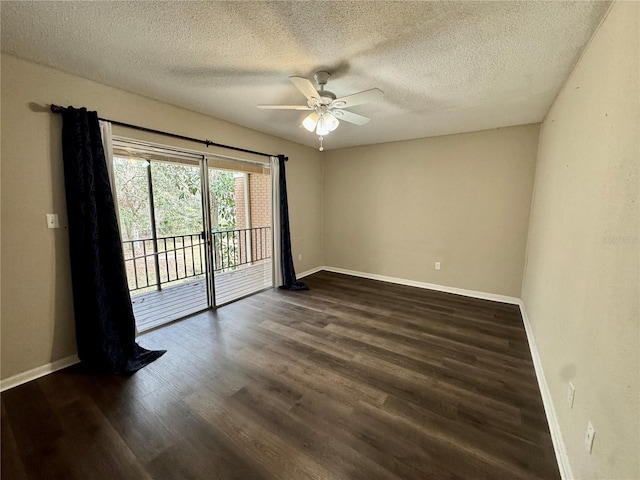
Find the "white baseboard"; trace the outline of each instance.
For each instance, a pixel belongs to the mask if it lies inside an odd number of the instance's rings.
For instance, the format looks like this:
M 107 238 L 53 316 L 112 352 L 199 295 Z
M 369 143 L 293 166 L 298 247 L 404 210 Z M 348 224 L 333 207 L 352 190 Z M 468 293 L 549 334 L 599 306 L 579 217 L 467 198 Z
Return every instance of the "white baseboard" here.
M 311 275 L 320 271 L 324 269 L 324 267 L 320 266 L 319 266 L 298 274 L 296 276 L 297 279 L 303 278 L 307 276 Z
M 24 372 L 0 381 L 0 392 L 2 392 L 57 371 L 80 362 L 80 361 L 77 355 L 73 355 Z
M 345 274 L 358 277 L 415 287 L 460 295 L 481 299 L 495 301 L 510 304 L 518 305 L 521 303 L 520 298 L 484 292 L 440 285 L 393 277 L 332 267 L 328 266 L 324 266 L 317 270 L 325 270 L 331 272 Z
M 533 334 L 532 328 L 523 302 L 521 300 L 519 304 L 534 367 L 544 406 L 546 416 L 560 473 L 563 480 L 572 480 L 574 479 L 565 445 L 549 388 L 546 379 Z

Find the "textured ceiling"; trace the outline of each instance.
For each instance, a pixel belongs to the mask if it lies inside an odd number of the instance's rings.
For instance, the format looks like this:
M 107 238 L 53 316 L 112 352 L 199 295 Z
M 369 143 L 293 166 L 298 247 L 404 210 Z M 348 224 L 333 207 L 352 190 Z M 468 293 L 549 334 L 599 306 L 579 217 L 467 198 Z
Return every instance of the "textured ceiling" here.
M 341 96 L 376 87 L 386 92 L 383 102 L 352 107 L 354 112 L 371 117 L 371 122 L 363 127 L 343 123 L 324 140 L 326 149 L 472 131 L 541 121 L 608 7 L 608 2 L 574 1 L 379 2 L 286 1 L 188 2 L 59 2 L 1 1 L 2 51 L 77 75 L 224 119 L 253 129 L 316 147 L 318 137 L 299 127 L 305 112 L 258 110 L 256 104 L 304 104 L 304 96 L 288 81 L 288 75 L 311 76 L 321 68 L 334 73 L 327 88 Z

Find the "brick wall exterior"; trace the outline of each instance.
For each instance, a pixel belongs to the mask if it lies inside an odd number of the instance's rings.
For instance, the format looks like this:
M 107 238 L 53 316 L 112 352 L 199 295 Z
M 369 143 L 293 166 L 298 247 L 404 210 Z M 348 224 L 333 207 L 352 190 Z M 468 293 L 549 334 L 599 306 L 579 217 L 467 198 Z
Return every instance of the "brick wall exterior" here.
M 266 174 L 247 173 L 248 177 L 250 202 L 250 225 L 247 224 L 245 204 L 244 177 L 239 176 L 234 178 L 234 192 L 236 211 L 236 228 L 239 229 L 265 227 L 271 227 L 271 186 L 270 175 Z M 259 231 L 253 232 L 252 253 L 252 258 L 255 259 L 266 254 L 267 257 L 271 257 L 272 247 L 271 231 Z M 261 251 L 266 253 L 258 254 L 261 249 Z
M 234 193 L 236 216 L 236 229 L 242 229 L 250 227 L 246 223 L 246 217 L 244 185 L 244 177 L 234 177 Z
M 251 227 L 263 227 L 271 225 L 271 203 L 270 176 L 266 174 L 261 174 L 251 173 L 249 177 L 250 203 L 251 215 Z
M 250 201 L 251 221 L 251 228 L 264 227 L 271 227 L 271 194 L 270 175 L 266 174 L 249 173 L 249 180 Z M 270 258 L 272 249 L 272 242 L 269 235 L 264 241 L 266 249 L 266 255 Z M 253 258 L 257 258 L 257 244 L 252 246 Z

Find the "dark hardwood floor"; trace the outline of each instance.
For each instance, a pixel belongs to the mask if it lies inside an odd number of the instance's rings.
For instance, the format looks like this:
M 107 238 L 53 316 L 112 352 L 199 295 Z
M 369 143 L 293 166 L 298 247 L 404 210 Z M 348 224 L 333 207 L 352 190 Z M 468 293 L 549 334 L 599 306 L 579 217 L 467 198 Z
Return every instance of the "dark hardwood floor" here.
M 138 340 L 142 346 L 169 350 L 162 358 L 129 378 L 85 374 L 78 365 L 2 393 L 2 479 L 10 479 L 344 479 L 555 479 L 559 474 L 518 307 L 324 272 L 303 279 L 312 289 L 307 292 L 268 291 L 145 334 Z

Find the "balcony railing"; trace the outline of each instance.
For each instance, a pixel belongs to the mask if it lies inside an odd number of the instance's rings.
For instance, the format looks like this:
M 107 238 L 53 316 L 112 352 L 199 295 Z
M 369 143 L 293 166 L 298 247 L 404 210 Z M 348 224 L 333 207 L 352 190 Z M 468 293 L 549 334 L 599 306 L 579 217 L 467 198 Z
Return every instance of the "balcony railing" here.
M 201 233 L 173 236 L 159 237 L 155 240 L 150 238 L 122 241 L 127 273 L 129 290 L 134 291 L 155 287 L 159 289 L 165 284 L 204 275 L 206 270 L 205 243 Z M 255 228 L 213 232 L 213 247 L 214 273 L 221 273 L 234 270 L 244 265 L 258 263 L 271 258 L 271 227 L 257 227 Z

